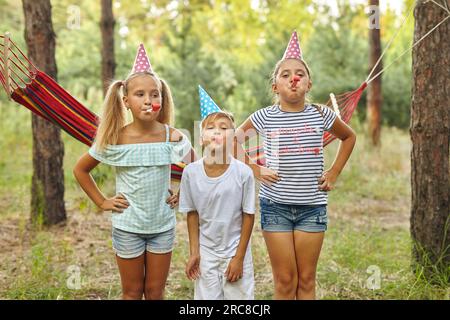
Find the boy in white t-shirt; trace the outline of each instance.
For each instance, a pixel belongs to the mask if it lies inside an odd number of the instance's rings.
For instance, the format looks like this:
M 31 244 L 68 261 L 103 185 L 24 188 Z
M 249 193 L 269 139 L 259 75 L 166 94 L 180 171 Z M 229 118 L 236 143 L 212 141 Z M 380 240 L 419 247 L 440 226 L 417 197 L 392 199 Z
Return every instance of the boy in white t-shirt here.
M 200 96 L 202 117 L 201 130 L 201 141 L 204 152 L 203 158 L 188 165 L 183 172 L 180 189 L 179 211 L 187 214 L 190 249 L 190 256 L 186 266 L 186 274 L 188 278 L 195 281 L 194 299 L 199 300 L 206 299 L 210 300 L 233 299 L 239 300 L 254 299 L 254 282 L 252 256 L 249 243 L 254 222 L 255 204 L 255 186 L 252 170 L 242 162 L 233 158 L 232 153 L 235 126 L 233 116 L 226 112 L 221 111 L 204 90 L 200 86 Z

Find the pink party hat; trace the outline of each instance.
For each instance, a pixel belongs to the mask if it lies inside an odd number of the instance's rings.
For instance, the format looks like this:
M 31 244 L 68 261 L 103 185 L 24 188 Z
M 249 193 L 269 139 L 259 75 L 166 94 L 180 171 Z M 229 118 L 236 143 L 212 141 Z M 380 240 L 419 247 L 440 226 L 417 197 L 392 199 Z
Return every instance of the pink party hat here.
M 153 72 L 153 70 L 146 52 L 143 44 L 141 43 L 138 48 L 134 64 L 132 71 L 132 73 L 142 72 L 146 71 Z
M 294 31 L 291 36 L 291 38 L 286 49 L 282 59 L 287 59 L 291 58 L 296 59 L 302 59 L 302 52 L 299 43 L 297 33 L 298 32 Z

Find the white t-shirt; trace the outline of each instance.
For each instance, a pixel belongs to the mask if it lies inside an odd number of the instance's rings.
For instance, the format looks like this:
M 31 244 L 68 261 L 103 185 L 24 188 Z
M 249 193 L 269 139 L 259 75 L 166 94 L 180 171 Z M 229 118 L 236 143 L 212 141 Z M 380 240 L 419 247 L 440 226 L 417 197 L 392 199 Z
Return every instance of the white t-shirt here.
M 243 213 L 255 214 L 255 184 L 252 170 L 245 164 L 233 158 L 227 170 L 219 177 L 208 177 L 204 168 L 203 158 L 186 166 L 183 172 L 180 188 L 179 211 L 186 213 L 193 211 L 197 211 L 199 215 L 199 245 L 205 250 L 221 258 L 226 258 L 234 256 L 240 240 Z

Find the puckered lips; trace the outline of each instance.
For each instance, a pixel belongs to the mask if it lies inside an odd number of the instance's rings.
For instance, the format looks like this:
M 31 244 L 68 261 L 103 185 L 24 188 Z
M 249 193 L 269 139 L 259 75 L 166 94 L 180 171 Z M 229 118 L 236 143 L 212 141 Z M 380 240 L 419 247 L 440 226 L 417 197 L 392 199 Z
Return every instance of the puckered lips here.
M 151 107 L 147 109 L 142 110 L 147 113 L 149 113 L 153 111 L 154 112 L 156 112 L 160 110 L 161 106 L 161 105 L 156 103 L 152 103 Z

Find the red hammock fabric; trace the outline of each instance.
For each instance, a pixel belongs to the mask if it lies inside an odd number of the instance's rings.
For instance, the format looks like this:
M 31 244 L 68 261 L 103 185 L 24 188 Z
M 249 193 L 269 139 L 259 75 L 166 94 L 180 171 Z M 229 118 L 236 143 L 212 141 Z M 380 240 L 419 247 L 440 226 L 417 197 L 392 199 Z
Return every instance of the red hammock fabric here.
M 336 96 L 336 100 L 339 110 L 341 119 L 346 123 L 349 123 L 361 97 L 363 92 L 367 86 L 367 82 L 363 82 L 359 88 L 353 91 L 344 93 Z M 337 138 L 329 132 L 325 132 L 323 138 L 323 146 L 326 146 Z M 333 109 L 331 99 L 327 101 L 327 106 Z
M 38 70 L 32 81 L 23 88 L 19 87 L 11 95 L 12 99 L 28 108 L 36 114 L 43 117 L 47 120 L 53 122 L 75 138 L 89 146 L 91 145 L 94 139 L 98 121 L 97 116 L 92 112 L 81 104 L 51 78 L 44 73 Z

